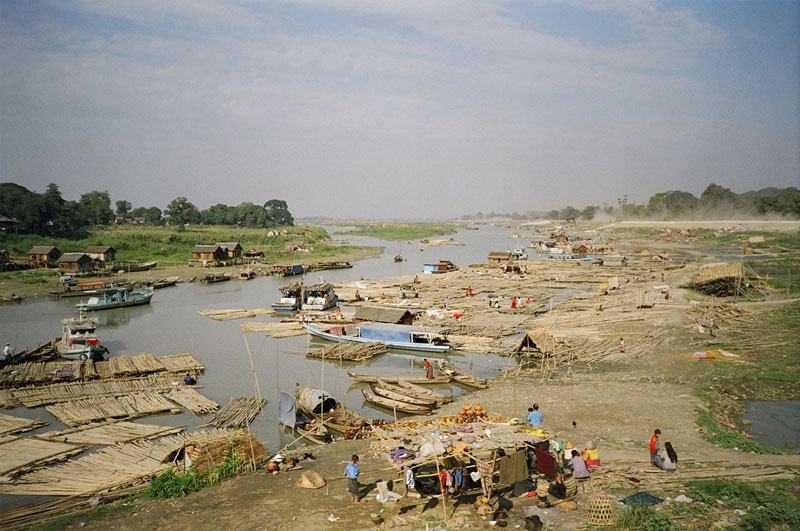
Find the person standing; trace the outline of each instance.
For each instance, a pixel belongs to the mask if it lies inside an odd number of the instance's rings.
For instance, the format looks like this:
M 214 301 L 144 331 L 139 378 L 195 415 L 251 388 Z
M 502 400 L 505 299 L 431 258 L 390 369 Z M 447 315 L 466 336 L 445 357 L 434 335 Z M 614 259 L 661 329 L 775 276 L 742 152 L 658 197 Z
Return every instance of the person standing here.
M 625 345 L 624 338 L 621 337 L 620 340 L 620 344 L 619 351 L 622 353 L 626 352 L 625 351 Z
M 4 348 L 3 351 L 4 360 L 8 362 L 9 361 L 11 361 L 12 355 L 12 350 L 10 344 L 11 343 L 6 343 Z
M 426 373 L 426 378 L 428 379 L 432 379 L 433 377 L 433 370 L 432 365 L 429 360 L 428 361 L 426 357 L 424 360 L 424 364 Z
M 655 460 L 658 455 L 660 448 L 659 437 L 661 433 L 660 429 L 655 429 L 653 434 L 650 439 L 649 448 L 650 453 L 651 463 L 655 464 Z
M 359 459 L 358 455 L 353 454 L 352 457 L 352 461 L 347 466 L 344 474 L 348 479 L 348 484 L 347 489 L 353 503 L 358 503 L 359 499 L 359 493 L 358 478 L 360 471 L 357 465 Z

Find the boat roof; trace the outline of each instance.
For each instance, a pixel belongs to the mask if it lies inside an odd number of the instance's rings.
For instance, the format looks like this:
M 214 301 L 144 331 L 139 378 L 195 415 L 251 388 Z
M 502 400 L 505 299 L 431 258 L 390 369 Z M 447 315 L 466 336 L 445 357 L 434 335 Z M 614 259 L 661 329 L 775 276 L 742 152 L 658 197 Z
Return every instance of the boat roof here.
M 74 330 L 94 330 L 96 327 L 93 321 L 89 319 L 81 318 L 69 318 L 62 320 L 62 324 L 69 327 Z
M 389 323 L 373 323 L 371 324 L 364 324 L 358 325 L 358 328 L 363 328 L 375 330 L 391 331 L 395 332 L 400 331 L 418 333 L 443 334 L 449 333 L 450 329 L 441 329 L 435 330 L 427 329 L 417 325 L 405 325 Z

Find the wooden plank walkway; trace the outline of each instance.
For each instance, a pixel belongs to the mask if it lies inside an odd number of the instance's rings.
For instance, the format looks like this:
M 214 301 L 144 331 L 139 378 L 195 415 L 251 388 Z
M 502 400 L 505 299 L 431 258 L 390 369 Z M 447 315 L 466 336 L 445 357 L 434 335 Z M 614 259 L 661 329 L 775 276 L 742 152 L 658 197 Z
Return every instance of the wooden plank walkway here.
M 0 413 L 0 436 L 32 430 L 46 425 L 48 423 L 37 420 L 34 420 L 7 415 Z
M 143 439 L 150 439 L 179 433 L 183 431 L 184 427 L 176 427 L 153 424 L 136 423 L 125 421 L 117 421 L 100 424 L 93 424 L 61 431 L 53 431 L 39 434 L 35 437 L 45 440 L 53 440 L 77 444 L 96 445 L 109 445 Z
M 146 415 L 167 412 L 177 413 L 181 412 L 176 406 L 159 394 L 146 392 L 116 397 L 104 397 L 63 402 L 46 406 L 47 411 L 64 424 L 71 427 L 104 419 L 115 418 L 133 418 Z
M 47 463 L 59 460 L 64 460 L 71 456 L 83 451 L 86 447 L 58 442 L 45 441 L 33 438 L 13 438 L 0 445 L 0 482 L 8 480 L 10 476 L 40 467 Z

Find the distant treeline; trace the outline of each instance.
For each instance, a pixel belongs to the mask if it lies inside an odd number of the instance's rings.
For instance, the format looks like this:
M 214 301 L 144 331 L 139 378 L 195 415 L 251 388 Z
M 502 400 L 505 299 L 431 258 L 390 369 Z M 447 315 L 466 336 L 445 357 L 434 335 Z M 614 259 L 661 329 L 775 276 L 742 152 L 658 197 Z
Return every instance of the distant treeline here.
M 50 183 L 44 193 L 39 194 L 15 183 L 0 183 L 0 218 L 5 217 L 12 220 L 6 230 L 26 234 L 57 236 L 70 238 L 86 236 L 85 229 L 92 226 L 115 223 L 131 223 L 153 225 L 175 225 L 181 228 L 186 224 L 227 225 L 260 228 L 293 225 L 294 220 L 285 201 L 273 199 L 262 205 L 244 202 L 237 206 L 218 204 L 201 211 L 184 197 L 175 198 L 164 211 L 156 207 L 133 207 L 130 202 L 121 199 L 115 202 L 116 211 L 112 210 L 108 191 L 92 191 L 82 195 L 78 201 L 69 201 L 62 198 L 58 185 Z
M 601 216 L 608 218 L 668 220 L 703 219 L 740 219 L 749 217 L 778 216 L 800 218 L 800 191 L 793 187 L 783 189 L 769 188 L 737 194 L 729 189 L 712 183 L 703 192 L 699 198 L 688 192 L 675 190 L 659 193 L 651 196 L 647 204 L 639 204 L 629 201 L 627 194 L 617 200 L 617 205 L 588 206 L 582 210 L 569 206 L 560 210 L 501 213 L 490 212 L 461 216 L 465 220 L 490 219 L 500 217 L 515 219 L 564 219 L 570 221 L 578 219 L 591 220 Z

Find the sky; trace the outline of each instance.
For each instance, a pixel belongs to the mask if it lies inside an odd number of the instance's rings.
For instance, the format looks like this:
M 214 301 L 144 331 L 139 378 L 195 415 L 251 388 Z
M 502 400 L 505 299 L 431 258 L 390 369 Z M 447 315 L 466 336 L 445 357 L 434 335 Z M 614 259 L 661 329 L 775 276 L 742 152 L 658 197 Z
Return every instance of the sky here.
M 55 182 L 67 200 L 96 189 L 137 206 L 164 206 L 181 195 L 203 210 L 212 205 L 285 199 L 293 216 L 374 219 L 449 218 L 477 212 L 519 212 L 612 204 L 622 197 L 644 204 L 652 194 L 675 189 L 699 195 L 712 182 L 739 193 L 766 187 L 800 187 L 800 0 L 544 0 L 510 1 L 452 0 L 303 0 L 281 1 L 213 0 L 0 0 L 0 182 L 14 182 L 40 193 Z

